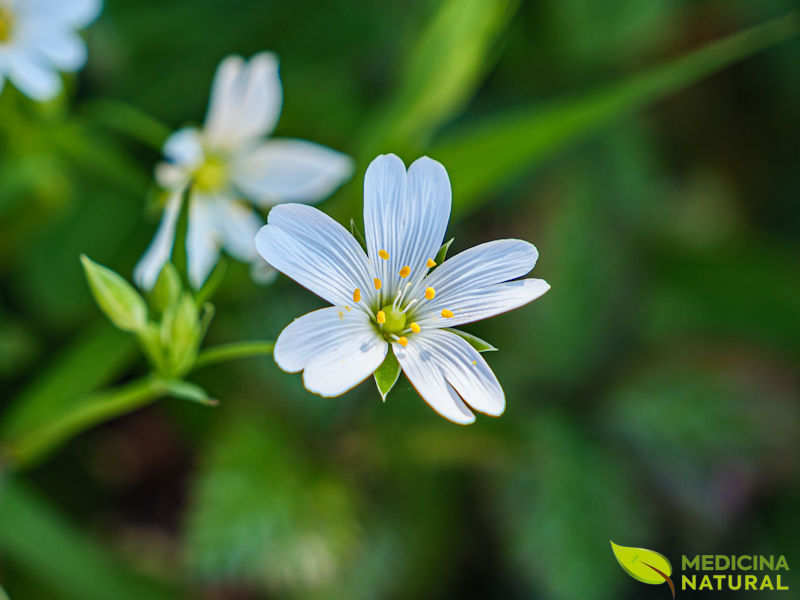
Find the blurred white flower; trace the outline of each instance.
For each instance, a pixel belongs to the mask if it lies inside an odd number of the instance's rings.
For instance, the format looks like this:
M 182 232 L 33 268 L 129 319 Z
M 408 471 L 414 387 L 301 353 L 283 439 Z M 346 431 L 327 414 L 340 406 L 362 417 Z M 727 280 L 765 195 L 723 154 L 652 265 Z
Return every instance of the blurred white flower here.
M 268 269 L 255 251 L 254 238 L 263 221 L 256 211 L 242 201 L 243 196 L 262 209 L 286 201 L 315 202 L 330 194 L 352 174 L 354 164 L 348 156 L 311 142 L 293 139 L 261 139 L 275 128 L 281 109 L 282 96 L 277 57 L 271 53 L 260 53 L 247 62 L 235 55 L 224 59 L 218 68 L 213 82 L 210 102 L 203 129 L 184 128 L 171 135 L 165 144 L 164 151 L 167 161 L 156 166 L 156 177 L 159 184 L 170 191 L 161 223 L 151 245 L 135 269 L 134 278 L 141 287 L 148 289 L 153 286 L 164 263 L 169 259 L 174 241 L 177 221 L 186 188 L 191 184 L 186 245 L 190 283 L 197 289 L 201 286 L 217 262 L 221 247 L 238 260 L 252 263 L 254 278 L 259 281 L 269 280 Z
M 86 26 L 99 16 L 102 6 L 101 0 L 0 0 L 0 91 L 7 76 L 17 88 L 32 99 L 41 101 L 50 99 L 57 95 L 61 88 L 61 80 L 57 71 L 77 71 L 85 64 L 87 56 L 86 45 L 76 31 Z
M 447 226 L 451 207 L 451 189 L 447 172 L 440 163 L 425 157 L 413 162 L 407 173 L 403 162 L 393 154 L 376 157 L 367 170 L 364 183 L 364 215 L 367 255 L 353 236 L 334 220 L 312 207 L 292 203 L 274 208 L 256 238 L 257 251 L 274 267 L 335 306 L 316 310 L 291 322 L 281 333 L 273 350 L 276 363 L 287 372 L 303 371 L 303 382 L 309 391 L 325 396 L 338 396 L 362 381 L 384 363 L 390 344 L 402 370 L 426 402 L 443 417 L 463 425 L 475 420 L 470 408 L 491 415 L 500 415 L 505 409 L 505 395 L 493 372 L 478 351 L 460 335 L 447 328 L 484 319 L 524 305 L 545 293 L 550 286 L 541 279 L 516 279 L 531 271 L 539 255 L 533 244 L 519 240 L 500 240 L 482 244 L 448 259 L 431 272 Z

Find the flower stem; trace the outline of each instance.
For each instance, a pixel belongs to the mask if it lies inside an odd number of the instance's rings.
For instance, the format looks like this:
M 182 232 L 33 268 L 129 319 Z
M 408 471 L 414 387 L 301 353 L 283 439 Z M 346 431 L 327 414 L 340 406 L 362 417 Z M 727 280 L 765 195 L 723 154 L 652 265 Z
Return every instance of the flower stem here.
M 22 432 L 12 440 L 5 441 L 0 449 L 3 459 L 9 462 L 12 468 L 20 468 L 30 466 L 59 444 L 76 434 L 106 420 L 129 413 L 152 402 L 167 391 L 168 383 L 155 376 L 148 376 L 117 388 L 89 395 L 74 405 L 74 409 L 63 414 L 55 421 L 29 431 Z
M 254 341 L 252 342 L 241 342 L 222 345 L 211 348 L 200 353 L 195 363 L 194 368 L 198 368 L 212 364 L 242 358 L 271 354 L 275 343 L 268 341 Z

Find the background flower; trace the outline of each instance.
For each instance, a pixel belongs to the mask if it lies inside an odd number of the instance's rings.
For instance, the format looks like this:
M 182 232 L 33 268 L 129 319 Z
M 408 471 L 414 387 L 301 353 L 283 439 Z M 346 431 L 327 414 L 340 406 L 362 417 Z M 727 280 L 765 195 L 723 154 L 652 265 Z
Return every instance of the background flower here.
M 102 6 L 101 0 L 0 0 L 0 91 L 6 77 L 21 91 L 34 100 L 47 100 L 54 97 L 62 87 L 58 71 L 77 71 L 85 64 L 87 57 L 86 46 L 76 31 L 88 25 L 99 16 Z
M 253 263 L 256 279 L 268 279 L 255 251 L 254 236 L 263 223 L 257 212 L 239 199 L 243 196 L 264 210 L 277 203 L 289 201 L 314 202 L 327 196 L 352 174 L 353 165 L 347 156 L 311 142 L 293 139 L 261 139 L 274 130 L 280 113 L 282 97 L 277 58 L 272 53 L 260 53 L 247 62 L 234 55 L 222 61 L 215 76 L 204 129 L 184 128 L 171 135 L 163 148 L 168 162 L 157 165 L 156 176 L 158 183 L 169 190 L 163 218 L 151 246 L 136 268 L 135 277 L 140 286 L 148 289 L 153 286 L 160 270 L 171 254 L 178 218 L 186 189 L 190 186 L 186 243 L 189 279 L 195 289 L 201 286 L 216 263 L 221 247 L 240 261 Z

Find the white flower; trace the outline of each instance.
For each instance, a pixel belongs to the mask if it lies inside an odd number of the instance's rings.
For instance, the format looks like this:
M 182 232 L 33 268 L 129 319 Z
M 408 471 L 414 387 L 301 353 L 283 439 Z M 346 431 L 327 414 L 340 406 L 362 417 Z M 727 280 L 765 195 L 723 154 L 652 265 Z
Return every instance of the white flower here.
M 156 180 L 170 191 L 163 217 L 153 242 L 135 269 L 134 278 L 141 287 L 148 289 L 153 286 L 164 263 L 169 259 L 174 241 L 176 226 L 186 187 L 191 184 L 186 245 L 190 283 L 197 289 L 201 286 L 216 263 L 222 246 L 234 258 L 252 263 L 255 279 L 269 280 L 266 266 L 257 255 L 253 239 L 264 220 L 239 198 L 246 197 L 259 207 L 266 208 L 280 202 L 314 202 L 330 194 L 352 174 L 353 166 L 350 157 L 319 145 L 295 139 L 261 139 L 275 128 L 281 109 L 282 96 L 277 57 L 270 53 L 260 53 L 247 62 L 236 56 L 226 57 L 218 67 L 212 87 L 211 98 L 203 129 L 184 128 L 171 135 L 165 144 L 164 153 L 168 161 L 156 167 Z
M 505 393 L 485 360 L 466 340 L 446 328 L 487 318 L 521 306 L 543 295 L 550 287 L 541 279 L 516 279 L 531 271 L 539 255 L 532 244 L 519 240 L 500 240 L 481 244 L 446 260 L 431 272 L 448 223 L 451 206 L 451 186 L 443 165 L 424 156 L 412 164 L 407 173 L 403 162 L 394 155 L 381 155 L 373 161 L 366 172 L 364 184 L 364 218 L 368 256 L 353 236 L 334 220 L 315 208 L 292 203 L 274 208 L 256 238 L 257 250 L 271 265 L 335 306 L 319 309 L 295 320 L 282 331 L 273 350 L 276 363 L 287 372 L 303 371 L 303 381 L 308 390 L 323 396 L 338 396 L 370 376 L 383 363 L 390 345 L 408 379 L 428 404 L 445 418 L 464 425 L 475 420 L 470 408 L 491 415 L 500 415 L 505 409 Z
M 19 90 L 34 100 L 47 100 L 56 96 L 62 87 L 58 71 L 77 71 L 85 64 L 87 56 L 86 46 L 76 31 L 86 26 L 98 17 L 102 7 L 102 0 L 0 0 L 0 91 L 7 76 Z

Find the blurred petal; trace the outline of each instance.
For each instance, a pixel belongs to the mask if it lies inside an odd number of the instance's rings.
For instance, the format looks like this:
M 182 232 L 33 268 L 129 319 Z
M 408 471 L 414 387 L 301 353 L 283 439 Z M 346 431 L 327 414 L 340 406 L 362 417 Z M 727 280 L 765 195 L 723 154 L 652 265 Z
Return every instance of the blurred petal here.
M 24 0 L 16 3 L 23 14 L 49 22 L 65 25 L 77 29 L 83 28 L 95 20 L 100 14 L 102 10 L 102 0 Z
M 322 212 L 310 206 L 298 204 L 285 204 L 274 207 L 269 213 L 268 222 L 256 235 L 256 247 L 260 255 L 274 267 L 314 293 L 332 304 L 345 306 L 352 303 L 353 292 L 357 287 L 361 290 L 363 301 L 367 302 L 374 291 L 367 257 L 354 237 L 338 223 Z
M 249 197 L 264 205 L 271 205 L 281 202 L 312 202 L 326 197 L 353 174 L 353 162 L 348 156 L 314 143 L 291 139 L 272 139 L 235 161 L 233 177 L 234 183 Z
M 501 314 L 520 307 L 540 297 L 550 289 L 549 283 L 541 279 L 522 279 L 480 288 L 467 288 L 451 293 L 447 296 L 440 296 L 438 290 L 435 300 L 423 304 L 416 318 L 419 325 L 423 327 L 453 327 L 458 325 L 477 321 Z M 443 309 L 451 311 L 454 315 L 448 319 L 441 315 Z
M 282 102 L 282 91 L 278 71 L 278 59 L 274 54 L 265 52 L 255 55 L 247 64 L 239 57 L 228 57 L 220 64 L 212 86 L 212 95 L 206 119 L 205 132 L 206 138 L 211 146 L 229 150 L 241 145 L 247 141 L 270 133 L 274 128 L 279 116 Z
M 412 336 L 409 340 L 408 348 L 415 347 L 419 348 L 421 360 L 427 360 L 429 370 L 439 370 L 444 377 L 468 406 L 480 412 L 494 416 L 500 416 L 505 410 L 505 395 L 495 375 L 480 353 L 462 338 L 448 331 L 434 329 Z
M 36 49 L 59 69 L 66 71 L 74 71 L 79 69 L 85 64 L 87 56 L 87 50 L 84 41 L 76 34 L 69 32 L 64 32 L 43 36 L 36 44 Z
M 185 186 L 188 182 L 190 178 L 190 174 L 185 168 L 171 163 L 161 162 L 156 165 L 154 174 L 158 185 L 165 188 L 172 189 Z
M 324 396 L 338 396 L 357 385 L 376 370 L 383 361 L 388 350 L 388 344 L 379 336 L 365 313 L 355 310 L 348 311 L 342 307 L 329 307 L 312 312 L 297 319 L 287 326 L 279 336 L 274 349 L 275 360 L 279 367 L 289 372 L 304 370 L 303 381 L 309 391 Z
M 214 214 L 211 208 L 216 199 L 195 195 L 191 198 L 186 243 L 189 282 L 196 289 L 200 288 L 217 262 L 219 255 L 219 243 L 214 224 Z
M 189 127 L 178 130 L 166 140 L 164 147 L 164 155 L 173 163 L 181 166 L 190 168 L 199 164 L 203 161 L 204 155 L 201 137 L 197 129 Z
M 59 75 L 51 69 L 43 66 L 26 52 L 15 52 L 8 57 L 9 67 L 9 77 L 17 88 L 32 99 L 41 101 L 50 99 L 57 95 L 61 88 L 61 81 Z
M 251 277 L 256 284 L 263 285 L 268 285 L 274 282 L 279 272 L 259 256 L 252 261 L 250 271 Z
M 213 211 L 216 228 L 219 233 L 223 245 L 230 254 L 239 260 L 250 263 L 258 257 L 255 245 L 255 235 L 264 224 L 260 217 L 249 207 L 238 201 L 226 199 L 217 202 L 214 206 Z
M 393 349 L 403 371 L 411 383 L 426 403 L 443 417 L 458 424 L 468 424 L 474 422 L 475 417 L 443 374 L 442 369 L 431 349 L 435 345 L 425 338 L 424 334 L 416 334 L 409 341 L 408 345 L 404 348 L 394 342 Z
M 173 190 L 168 199 L 161 222 L 150 246 L 134 270 L 134 280 L 141 289 L 150 290 L 155 284 L 162 268 L 169 258 L 171 254 L 174 242 L 176 225 L 180 211 L 182 197 L 184 192 L 184 188 Z

